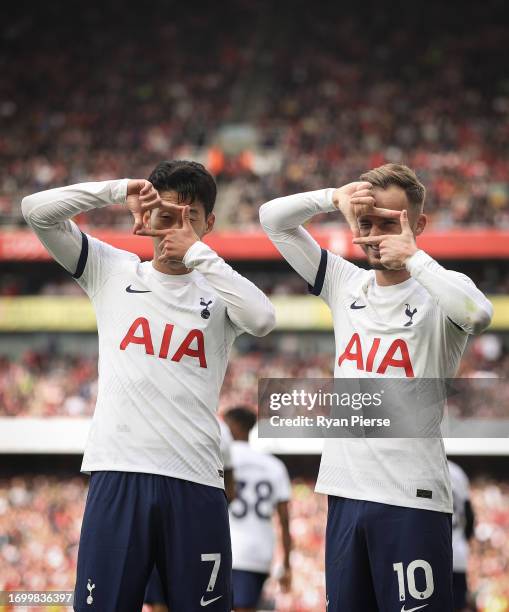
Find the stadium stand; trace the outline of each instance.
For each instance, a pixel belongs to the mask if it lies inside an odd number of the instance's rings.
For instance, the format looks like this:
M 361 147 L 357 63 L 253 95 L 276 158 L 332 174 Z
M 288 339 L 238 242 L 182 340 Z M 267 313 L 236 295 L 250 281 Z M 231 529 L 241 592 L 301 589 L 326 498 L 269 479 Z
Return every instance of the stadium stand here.
M 191 12 L 186 5 L 155 1 L 143 21 L 152 43 L 143 47 L 143 59 L 137 55 L 139 25 L 135 2 L 108 1 L 95 8 L 82 4 L 71 14 L 60 0 L 48 7 L 31 5 L 30 19 L 19 2 L 4 30 L 0 116 L 0 222 L 6 225 L 24 226 L 18 206 L 22 195 L 52 186 L 122 176 L 146 175 L 161 157 L 200 157 L 220 179 L 219 224 L 245 229 L 257 226 L 257 209 L 262 202 L 283 194 L 349 182 L 367 168 L 389 161 L 404 161 L 415 168 L 428 187 L 427 210 L 434 225 L 445 228 L 478 225 L 509 227 L 509 162 L 506 144 L 509 126 L 509 99 L 498 52 L 509 34 L 500 0 L 489 0 L 472 8 L 458 20 L 456 5 L 434 2 L 393 12 L 378 11 L 374 2 L 349 7 L 330 2 L 321 3 L 320 11 L 305 1 L 277 3 L 229 0 L 217 11 Z M 125 227 L 128 220 L 116 206 L 89 214 L 83 222 L 91 226 Z M 337 217 L 329 216 L 321 222 L 339 222 Z

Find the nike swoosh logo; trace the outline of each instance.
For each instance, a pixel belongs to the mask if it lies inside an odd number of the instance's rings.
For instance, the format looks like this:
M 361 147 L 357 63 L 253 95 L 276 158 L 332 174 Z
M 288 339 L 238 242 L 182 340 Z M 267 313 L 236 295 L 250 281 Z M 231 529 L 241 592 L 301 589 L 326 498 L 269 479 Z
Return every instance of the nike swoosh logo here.
M 207 606 L 212 603 L 216 601 L 222 597 L 222 595 L 221 595 L 217 597 L 209 600 L 204 600 L 204 599 L 203 595 L 199 604 L 203 607 Z
M 414 612 L 423 608 L 427 606 L 429 604 L 425 604 L 423 605 L 409 609 L 406 609 L 404 605 L 402 606 L 401 611 L 402 612 Z
M 366 307 L 366 305 L 357 305 L 355 300 L 350 306 L 351 309 L 362 309 Z
M 126 286 L 126 292 L 131 293 L 143 293 L 152 292 L 149 290 L 140 290 L 132 289 L 132 287 L 130 284 L 127 288 Z

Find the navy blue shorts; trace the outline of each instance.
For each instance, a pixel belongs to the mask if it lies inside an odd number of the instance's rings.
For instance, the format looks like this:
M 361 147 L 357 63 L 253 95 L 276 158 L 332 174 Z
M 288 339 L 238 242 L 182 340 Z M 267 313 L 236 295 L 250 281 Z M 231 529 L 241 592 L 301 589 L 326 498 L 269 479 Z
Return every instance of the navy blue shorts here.
M 92 473 L 80 538 L 74 605 L 75 611 L 102 612 L 140 612 L 148 579 L 155 564 L 159 572 L 166 599 L 171 611 L 188 612 L 200 612 L 206 607 L 208 612 L 230 612 L 232 599 L 231 580 L 231 548 L 227 501 L 223 490 L 179 479 L 151 474 L 101 471 Z
M 150 576 L 146 589 L 144 599 L 144 603 L 148 604 L 152 604 L 167 605 L 166 597 L 159 573 L 155 565 Z
M 327 612 L 378 612 L 395 611 L 452 612 L 452 530 L 450 514 L 365 501 L 341 498 L 330 496 L 326 534 L 326 593 L 328 604 Z
M 263 573 L 234 569 L 232 573 L 234 606 L 236 608 L 256 608 L 259 601 L 264 584 L 268 576 L 268 573 Z

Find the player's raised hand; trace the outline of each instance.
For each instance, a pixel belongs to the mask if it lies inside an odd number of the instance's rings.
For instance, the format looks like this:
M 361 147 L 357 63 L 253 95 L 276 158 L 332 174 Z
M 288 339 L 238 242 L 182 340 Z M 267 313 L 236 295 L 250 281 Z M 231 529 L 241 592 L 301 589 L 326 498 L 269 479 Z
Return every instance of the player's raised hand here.
M 166 230 L 166 234 L 160 245 L 160 253 L 158 259 L 163 262 L 169 260 L 182 262 L 185 255 L 188 250 L 195 242 L 199 241 L 199 238 L 191 224 L 190 219 L 190 208 L 188 204 L 184 207 L 180 206 L 182 217 L 182 228 Z
M 407 260 L 410 257 L 418 250 L 415 240 L 414 234 L 408 220 L 408 214 L 405 209 L 400 212 L 396 211 L 400 218 L 401 230 L 401 234 L 392 234 L 354 238 L 353 243 L 366 246 L 378 246 L 380 253 L 380 261 L 383 266 L 390 270 L 396 270 L 404 268 Z
M 145 185 L 139 194 L 139 199 L 141 208 L 143 212 L 159 207 L 162 203 L 159 193 L 151 183 L 147 181 Z
M 343 186 L 335 190 L 333 194 L 333 203 L 343 214 L 354 236 L 357 237 L 360 235 L 358 224 L 358 218 L 362 215 L 368 215 L 384 217 L 395 217 L 399 216 L 398 211 L 394 211 L 382 208 L 377 208 L 372 186 L 368 181 L 356 181 Z
M 136 233 L 139 235 L 158 237 L 162 238 L 158 248 L 159 252 L 158 261 L 163 262 L 168 260 L 182 262 L 184 256 L 187 251 L 195 242 L 199 241 L 199 237 L 192 226 L 190 220 L 190 209 L 189 205 L 184 206 L 172 205 L 176 208 L 181 216 L 181 220 L 180 227 L 165 229 L 156 229 L 142 228 Z
M 136 234 L 143 226 L 142 194 L 146 194 L 155 189 L 149 181 L 145 179 L 130 179 L 128 182 L 126 203 L 134 218 L 133 233 Z
M 371 184 L 363 181 L 355 181 L 334 190 L 333 195 L 333 202 L 335 207 L 342 212 L 354 236 L 359 236 L 359 230 L 357 221 L 351 201 L 356 191 L 371 189 Z

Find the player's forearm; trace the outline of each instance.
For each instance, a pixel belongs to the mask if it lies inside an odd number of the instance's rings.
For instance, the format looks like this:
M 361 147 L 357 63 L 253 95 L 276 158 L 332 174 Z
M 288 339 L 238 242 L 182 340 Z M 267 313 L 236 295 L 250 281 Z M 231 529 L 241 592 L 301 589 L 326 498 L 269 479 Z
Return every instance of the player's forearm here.
M 327 212 L 331 212 L 336 210 L 332 200 L 334 189 L 326 189 L 308 192 L 278 198 L 261 205 L 259 213 L 260 221 L 263 228 L 269 236 L 287 230 L 294 229 L 303 224 L 317 214 Z
M 263 336 L 269 333 L 275 326 L 275 313 L 274 308 L 264 293 L 257 288 L 254 284 L 237 273 L 209 247 L 199 240 L 190 247 L 184 257 L 183 262 L 187 268 L 195 269 L 205 276 L 210 285 L 216 290 L 226 304 L 229 317 L 236 325 L 246 332 L 256 336 Z
M 434 297 L 446 316 L 469 334 L 481 333 L 490 324 L 493 313 L 493 308 L 491 303 L 477 287 L 463 275 L 446 269 L 423 251 L 419 250 L 407 260 L 406 266 L 412 277 L 420 283 Z
M 39 192 L 24 198 L 22 202 L 22 212 L 25 219 L 53 258 L 73 275 L 76 271 L 82 247 L 82 239 L 81 232 L 74 222 L 70 220 L 76 214 L 113 203 L 125 201 L 128 179 L 123 180 L 85 183 Z
M 283 552 L 283 563 L 285 568 L 288 569 L 290 568 L 290 555 L 292 547 L 292 541 L 289 526 L 289 518 L 285 521 L 281 521 L 281 536 Z
M 303 193 L 275 199 L 262 205 L 260 209 L 260 222 L 265 232 L 282 255 L 295 270 L 310 284 L 314 284 L 321 256 L 321 248 L 314 239 L 301 225 L 317 214 L 336 210 L 332 201 L 333 188 Z
M 290 555 L 292 547 L 292 541 L 290 531 L 289 503 L 286 501 L 283 502 L 279 502 L 277 508 L 281 531 L 281 536 L 283 553 L 284 568 L 290 568 Z
M 290 568 L 290 555 L 292 547 L 292 542 L 290 533 L 288 528 L 283 531 L 282 536 L 283 558 L 283 563 L 285 568 L 288 569 Z
M 25 197 L 22 202 L 22 210 L 24 218 L 35 229 L 48 229 L 63 221 L 67 220 L 80 213 L 106 206 L 113 203 L 124 203 L 126 198 L 128 179 L 84 183 L 42 191 Z

